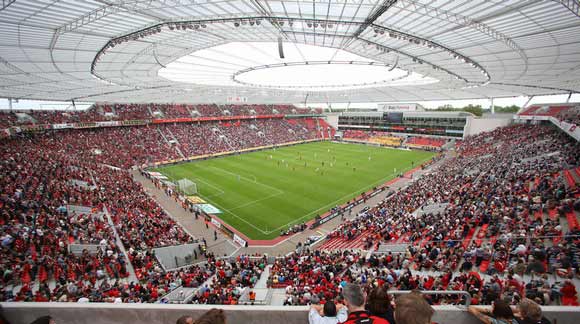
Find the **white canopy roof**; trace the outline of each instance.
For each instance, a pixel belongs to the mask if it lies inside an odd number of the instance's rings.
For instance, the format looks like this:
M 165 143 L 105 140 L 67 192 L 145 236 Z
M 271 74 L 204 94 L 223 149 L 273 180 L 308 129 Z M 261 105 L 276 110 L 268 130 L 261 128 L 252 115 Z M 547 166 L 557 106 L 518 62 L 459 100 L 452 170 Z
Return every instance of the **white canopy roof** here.
M 349 102 L 446 100 L 580 92 L 580 22 L 578 1 L 504 0 L 319 0 L 313 1 L 285 0 L 4 0 L 0 2 L 0 97 L 51 100 L 130 102 L 222 103 L 233 97 L 242 97 L 250 103 Z M 410 85 L 406 82 L 350 89 L 314 91 L 257 87 L 246 84 L 218 85 L 172 81 L 158 73 L 173 62 L 202 50 L 235 42 L 278 42 L 279 37 L 286 47 L 296 43 L 339 49 L 387 66 L 438 80 Z M 227 52 L 207 70 L 198 60 L 195 74 L 204 71 L 211 78 L 219 64 L 229 65 Z M 239 71 L 248 71 L 261 65 L 250 58 L 241 63 L 238 56 Z M 225 73 L 237 74 L 230 67 Z M 303 64 L 312 59 L 303 56 Z

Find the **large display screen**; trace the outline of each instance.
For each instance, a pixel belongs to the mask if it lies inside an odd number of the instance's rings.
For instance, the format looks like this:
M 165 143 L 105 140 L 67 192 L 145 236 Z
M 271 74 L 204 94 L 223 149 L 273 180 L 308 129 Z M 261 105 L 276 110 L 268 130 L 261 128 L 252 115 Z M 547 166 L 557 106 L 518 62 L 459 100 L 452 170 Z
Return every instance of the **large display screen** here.
M 401 112 L 387 112 L 383 113 L 383 119 L 390 123 L 402 123 L 403 115 L 403 113 Z

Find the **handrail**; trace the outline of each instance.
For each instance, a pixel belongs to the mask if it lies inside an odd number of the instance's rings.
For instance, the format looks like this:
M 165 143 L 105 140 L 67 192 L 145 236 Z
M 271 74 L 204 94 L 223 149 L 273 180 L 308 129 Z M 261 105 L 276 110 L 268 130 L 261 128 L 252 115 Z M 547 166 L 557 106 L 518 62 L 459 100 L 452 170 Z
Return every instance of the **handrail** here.
M 421 290 L 420 293 L 426 295 L 458 295 L 463 296 L 465 297 L 465 301 L 464 306 L 466 307 L 470 306 L 471 302 L 471 295 L 466 291 L 460 291 L 454 290 L 446 291 L 442 290 L 438 291 L 434 290 Z M 398 295 L 408 294 L 414 292 L 414 290 L 389 290 L 388 292 L 389 294 Z

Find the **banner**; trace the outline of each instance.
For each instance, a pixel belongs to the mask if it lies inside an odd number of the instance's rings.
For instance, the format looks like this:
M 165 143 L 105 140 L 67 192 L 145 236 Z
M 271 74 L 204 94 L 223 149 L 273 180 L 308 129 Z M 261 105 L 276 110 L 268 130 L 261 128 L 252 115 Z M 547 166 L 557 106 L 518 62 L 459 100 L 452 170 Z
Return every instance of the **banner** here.
M 218 214 L 222 213 L 219 209 L 210 204 L 197 204 L 196 207 L 200 209 L 202 211 L 207 214 Z
M 76 123 L 74 124 L 74 128 L 92 128 L 97 127 L 96 123 L 94 122 L 85 122 L 81 123 Z
M 217 227 L 218 229 L 221 228 L 221 223 L 214 218 L 211 218 L 211 223 Z
M 186 197 L 188 201 L 195 205 L 200 204 L 205 204 L 206 202 L 205 200 L 200 197 L 195 195 L 191 195 Z
M 121 125 L 126 126 L 144 125 L 148 124 L 151 121 L 147 120 L 124 120 L 126 121 L 121 121 Z
M 63 124 L 53 124 L 52 127 L 54 129 L 64 129 L 73 128 L 74 126 L 74 124 L 71 124 L 65 123 Z
M 248 101 L 248 99 L 247 97 L 237 96 L 228 96 L 226 99 L 227 102 L 230 103 L 244 103 Z
M 23 126 L 12 128 L 15 129 L 19 132 L 21 131 L 24 132 L 38 132 L 50 129 L 51 127 L 51 125 L 45 124 L 47 125 L 42 125 L 35 124 L 31 125 L 21 125 Z
M 152 121 L 154 124 L 163 123 L 174 123 L 187 122 L 191 122 L 195 120 L 194 118 L 173 118 L 169 119 L 155 119 Z
M 233 241 L 243 247 L 245 247 L 247 243 L 246 241 L 236 234 L 234 234 L 233 237 Z
M 96 126 L 101 127 L 107 127 L 118 126 L 120 125 L 118 121 L 104 121 L 100 122 L 95 122 Z

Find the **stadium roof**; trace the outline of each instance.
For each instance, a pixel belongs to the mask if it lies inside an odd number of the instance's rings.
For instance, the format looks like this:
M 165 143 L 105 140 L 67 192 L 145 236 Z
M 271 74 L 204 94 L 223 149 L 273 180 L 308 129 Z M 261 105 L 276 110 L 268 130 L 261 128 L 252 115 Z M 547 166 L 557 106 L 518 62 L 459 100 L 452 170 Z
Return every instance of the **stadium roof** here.
M 505 0 L 390 0 L 380 1 L 358 0 L 315 1 L 235 0 L 1 0 L 0 7 L 0 97 L 53 100 L 128 102 L 157 102 L 220 103 L 238 100 L 257 103 L 410 101 L 464 99 L 580 92 L 580 8 L 577 1 Z M 279 59 L 277 49 L 268 52 L 256 45 L 262 42 L 277 46 L 279 38 L 286 52 L 298 45 L 327 47 L 356 56 L 356 62 L 397 73 L 373 84 L 356 84 L 352 87 L 306 89 L 242 82 L 236 77 L 262 69 L 286 68 L 290 62 L 302 67 L 327 61 L 339 70 L 345 63 L 335 59 L 336 55 L 317 57 L 302 54 L 288 59 Z M 197 79 L 187 80 L 171 77 L 170 69 L 180 62 L 192 66 L 188 72 Z M 257 51 L 240 53 L 233 49 L 218 51 L 219 46 L 227 46 L 231 43 L 250 43 Z M 393 80 L 401 77 L 413 78 L 404 83 Z M 254 58 L 256 52 L 272 59 Z M 220 74 L 225 84 L 214 81 Z M 435 82 L 421 82 L 422 77 Z

